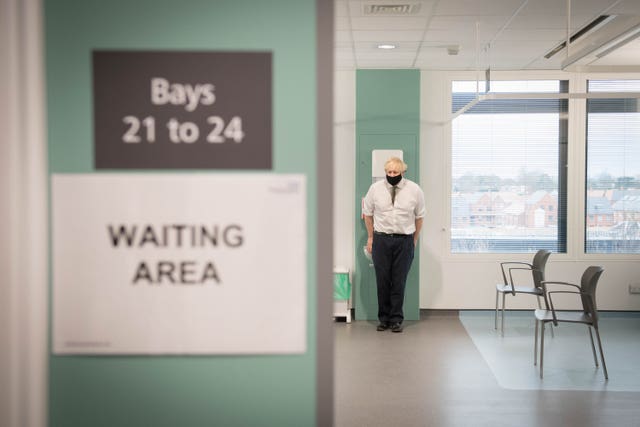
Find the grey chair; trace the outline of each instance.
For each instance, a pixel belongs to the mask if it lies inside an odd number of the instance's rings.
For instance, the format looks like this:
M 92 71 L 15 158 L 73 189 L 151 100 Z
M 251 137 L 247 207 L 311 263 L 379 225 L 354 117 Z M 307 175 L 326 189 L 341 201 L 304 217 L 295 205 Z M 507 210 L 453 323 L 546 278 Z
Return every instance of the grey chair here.
M 508 293 L 514 296 L 519 293 L 534 295 L 537 297 L 538 307 L 541 308 L 540 298 L 543 294 L 541 283 L 545 278 L 545 269 L 547 261 L 551 252 L 543 249 L 536 252 L 531 263 L 513 261 L 500 263 L 501 270 L 503 278 L 503 283 L 496 285 L 495 327 L 497 331 L 498 325 L 499 297 L 502 293 L 501 322 L 501 332 L 504 336 L 505 298 Z M 516 270 L 530 270 L 532 275 L 532 280 L 526 285 L 519 285 L 515 283 L 513 272 Z
M 598 367 L 598 360 L 593 338 L 592 329 L 595 331 L 605 379 L 608 379 L 608 375 L 599 332 L 598 321 L 598 313 L 596 301 L 596 290 L 599 279 L 603 272 L 603 268 L 598 266 L 590 266 L 583 273 L 580 285 L 565 282 L 543 281 L 542 286 L 544 290 L 547 309 L 535 309 L 535 319 L 534 366 L 537 362 L 538 348 L 538 332 L 540 328 L 540 378 L 543 378 L 544 336 L 545 324 L 551 322 L 556 326 L 562 322 L 583 324 L 588 326 L 589 333 L 593 355 L 596 367 Z M 575 294 L 580 296 L 582 310 L 574 311 L 559 311 L 553 305 L 553 294 Z M 574 290 L 549 290 L 549 288 L 556 289 L 556 285 L 560 289 L 570 288 Z

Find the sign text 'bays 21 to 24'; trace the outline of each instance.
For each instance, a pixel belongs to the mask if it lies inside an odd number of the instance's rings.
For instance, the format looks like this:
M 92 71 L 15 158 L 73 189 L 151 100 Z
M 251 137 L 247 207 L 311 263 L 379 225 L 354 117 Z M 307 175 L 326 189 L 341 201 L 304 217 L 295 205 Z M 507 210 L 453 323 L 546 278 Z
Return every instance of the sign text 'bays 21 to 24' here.
M 126 128 L 122 136 L 122 143 L 152 143 L 156 142 L 158 131 L 165 132 L 169 141 L 173 143 L 194 143 L 200 140 L 203 135 L 205 142 L 218 144 L 230 141 L 241 144 L 245 135 L 242 126 L 242 117 L 236 115 L 227 120 L 219 115 L 211 115 L 206 117 L 206 129 L 201 129 L 200 125 L 194 121 L 180 120 L 174 117 L 167 120 L 159 126 L 158 120 L 153 116 L 148 116 L 141 118 L 134 115 L 126 115 L 122 120 Z M 211 106 L 216 102 L 215 85 L 211 83 L 199 83 L 195 84 L 171 82 L 167 79 L 160 77 L 151 78 L 150 87 L 150 100 L 152 105 L 157 106 L 169 105 L 184 106 L 185 111 L 194 112 L 200 105 Z

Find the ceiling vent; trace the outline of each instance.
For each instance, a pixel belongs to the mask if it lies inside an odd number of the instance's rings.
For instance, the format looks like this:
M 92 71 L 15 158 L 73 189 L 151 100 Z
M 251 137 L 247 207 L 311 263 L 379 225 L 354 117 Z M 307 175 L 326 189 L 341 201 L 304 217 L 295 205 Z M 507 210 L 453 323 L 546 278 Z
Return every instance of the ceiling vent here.
M 404 4 L 397 3 L 389 4 L 377 3 L 363 4 L 363 13 L 367 16 L 399 16 L 414 15 L 419 13 L 420 7 L 420 3 L 402 3 Z

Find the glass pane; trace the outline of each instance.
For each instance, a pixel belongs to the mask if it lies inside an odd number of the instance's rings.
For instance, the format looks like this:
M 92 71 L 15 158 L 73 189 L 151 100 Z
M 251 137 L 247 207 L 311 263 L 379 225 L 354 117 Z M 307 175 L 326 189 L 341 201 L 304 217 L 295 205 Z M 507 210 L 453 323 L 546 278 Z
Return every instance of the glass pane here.
M 566 176 L 559 176 L 566 154 L 566 123 L 567 101 L 556 99 L 494 99 L 480 102 L 452 122 L 451 251 L 455 253 L 504 252 L 532 252 L 544 248 L 558 252 L 565 252 Z M 491 83 L 492 91 L 496 93 L 536 92 L 541 93 L 558 93 L 567 83 L 558 81 L 508 81 Z M 469 82 L 452 82 L 452 111 L 457 111 L 474 98 L 475 93 L 469 93 Z
M 586 232 L 585 251 L 589 253 L 640 253 L 640 115 L 637 98 L 628 99 L 591 99 L 587 101 L 587 199 L 585 216 Z M 589 92 L 640 92 L 640 80 L 623 80 L 621 81 L 589 81 Z

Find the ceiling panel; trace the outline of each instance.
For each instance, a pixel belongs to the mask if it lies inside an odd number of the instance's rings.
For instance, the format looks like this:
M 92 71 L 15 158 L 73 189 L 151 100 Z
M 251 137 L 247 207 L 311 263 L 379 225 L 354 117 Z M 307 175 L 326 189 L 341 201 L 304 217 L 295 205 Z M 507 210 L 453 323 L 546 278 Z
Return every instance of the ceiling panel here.
M 637 3 L 637 0 L 571 0 L 571 13 L 572 17 L 578 15 L 590 15 L 594 17 L 603 13 L 611 13 L 616 6 L 620 7 L 625 3 L 629 4 L 633 3 Z M 563 8 L 563 14 L 566 15 L 566 1 L 559 2 Z M 545 0 L 550 1 L 552 0 Z
M 465 57 L 460 57 L 447 58 L 445 63 L 444 58 L 440 56 L 422 56 L 416 62 L 416 66 L 417 66 L 423 69 L 438 70 L 475 70 L 475 61 L 473 58 Z
M 610 13 L 623 14 L 640 15 L 640 1 L 636 0 L 626 0 L 616 5 L 609 11 Z
M 349 22 L 349 17 L 345 16 L 339 16 L 334 19 L 334 30 L 341 31 L 341 30 L 345 30 L 350 31 L 351 29 L 350 20 Z
M 434 12 L 438 15 L 461 15 L 459 14 L 483 16 L 484 15 L 512 15 L 522 4 L 524 0 L 447 0 L 443 1 L 439 1 Z
M 346 0 L 335 0 L 334 3 L 334 14 L 336 17 L 340 17 L 349 16 L 349 12 Z
M 444 16 L 436 15 L 430 20 L 429 27 L 430 30 L 445 30 L 460 29 L 475 28 L 477 23 L 479 23 L 481 28 L 489 30 L 499 30 L 508 20 L 511 16 L 504 15 L 476 16 L 463 14 L 454 16 L 450 15 Z
M 519 41 L 534 40 L 553 42 L 561 39 L 566 38 L 566 31 L 562 30 L 556 30 L 544 29 L 534 32 L 524 29 L 507 29 L 502 32 L 497 40 L 505 40 L 517 42 Z
M 556 15 L 517 15 L 510 23 L 509 28 L 516 29 L 521 29 L 530 31 L 534 33 L 541 30 L 547 30 L 551 29 L 562 30 L 566 33 L 567 23 L 566 13 Z M 571 30 L 576 31 L 594 19 L 599 15 L 595 14 L 593 15 L 572 15 L 571 24 Z
M 567 2 L 563 0 L 528 0 L 519 14 L 522 16 L 532 15 L 539 16 L 563 16 L 566 21 Z M 572 16 L 583 15 L 595 16 L 609 8 L 619 0 L 571 0 L 571 12 Z
M 379 30 L 383 29 L 388 30 L 421 30 L 425 28 L 427 23 L 424 18 L 416 17 L 363 17 L 359 18 L 351 18 L 351 26 L 352 30 Z
M 398 31 L 394 30 L 386 31 L 377 30 L 375 31 L 353 31 L 353 40 L 357 42 L 393 42 L 414 41 L 418 42 L 422 39 L 424 31 L 420 30 L 406 31 Z
M 476 28 L 468 28 L 460 31 L 438 30 L 430 30 L 425 33 L 424 41 L 446 41 L 452 43 L 468 43 L 475 46 L 476 40 L 477 40 L 481 43 L 485 43 L 490 41 L 494 38 L 495 34 L 494 32 L 487 32 L 479 31 L 478 35 L 476 35 Z
M 334 32 L 334 45 L 337 47 L 345 43 L 352 44 L 352 32 L 343 30 L 339 30 Z

